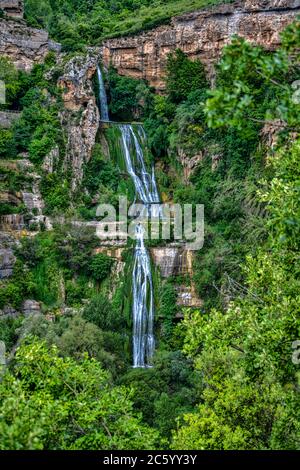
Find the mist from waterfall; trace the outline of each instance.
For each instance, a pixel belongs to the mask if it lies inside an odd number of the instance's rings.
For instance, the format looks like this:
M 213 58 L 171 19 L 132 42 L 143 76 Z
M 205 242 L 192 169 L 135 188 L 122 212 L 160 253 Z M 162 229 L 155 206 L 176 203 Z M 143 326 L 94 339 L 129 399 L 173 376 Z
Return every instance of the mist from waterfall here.
M 104 121 L 109 121 L 109 117 L 108 106 L 107 96 L 104 83 L 101 67 L 98 64 L 97 68 L 97 72 L 99 85 L 99 92 L 100 112 L 101 120 Z

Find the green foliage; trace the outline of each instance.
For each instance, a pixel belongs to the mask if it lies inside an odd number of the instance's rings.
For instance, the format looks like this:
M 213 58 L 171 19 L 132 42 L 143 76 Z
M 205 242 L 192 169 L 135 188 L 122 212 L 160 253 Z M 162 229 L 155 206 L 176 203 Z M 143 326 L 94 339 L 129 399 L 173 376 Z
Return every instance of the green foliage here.
M 200 61 L 190 61 L 181 49 L 177 49 L 175 53 L 168 56 L 166 85 L 168 94 L 171 101 L 177 104 L 187 99 L 192 92 L 207 87 L 207 84 L 204 67 Z
M 275 175 L 260 196 L 269 202 L 268 206 L 270 234 L 268 242 L 260 248 L 255 256 L 248 255 L 245 266 L 246 282 L 242 294 L 223 312 L 212 310 L 208 318 L 198 313 L 187 315 L 185 320 L 186 334 L 185 352 L 194 359 L 196 367 L 203 372 L 206 386 L 203 396 L 204 402 L 195 413 L 186 416 L 185 422 L 174 437 L 174 446 L 189 449 L 198 446 L 205 449 L 253 449 L 280 448 L 299 449 L 299 404 L 297 369 L 292 360 L 292 342 L 299 337 L 299 284 L 298 267 L 294 261 L 299 252 L 299 236 L 298 231 L 299 207 L 298 187 L 300 179 L 298 162 L 300 153 L 299 140 L 277 152 L 271 162 Z M 283 425 L 287 419 L 291 423 L 287 430 Z
M 105 160 L 102 154 L 102 148 L 100 144 L 96 143 L 94 147 L 91 159 L 86 166 L 85 170 L 84 175 L 83 185 L 89 192 L 92 196 L 103 186 L 112 190 L 116 191 L 118 187 L 120 177 L 119 170 L 114 166 L 110 160 Z
M 68 208 L 70 204 L 70 185 L 68 179 L 64 178 L 63 176 L 56 173 L 45 175 L 42 180 L 40 186 L 41 193 L 46 204 L 46 208 L 45 213 L 50 214 L 56 212 L 60 213 L 64 210 Z M 45 147 L 41 147 L 42 154 L 48 153 L 45 151 Z M 37 147 L 39 147 L 39 143 Z
M 15 152 L 13 138 L 13 134 L 11 130 L 4 129 L 0 128 L 0 158 L 11 158 L 15 157 Z
M 285 33 L 283 33 L 283 45 L 272 55 L 264 51 L 259 47 L 254 47 L 241 38 L 235 38 L 231 45 L 225 47 L 222 59 L 219 65 L 219 78 L 218 87 L 210 93 L 211 97 L 207 102 L 206 111 L 209 125 L 213 127 L 231 126 L 235 127 L 244 134 L 248 132 L 248 123 L 255 122 L 261 123 L 277 119 L 288 126 L 298 129 L 298 121 L 300 105 L 294 99 L 295 88 L 291 85 L 299 74 L 298 65 L 290 59 L 289 54 L 294 53 L 291 49 L 291 39 L 285 40 Z M 295 35 L 293 48 L 297 50 L 297 38 Z M 290 28 L 286 36 L 290 38 Z M 300 26 L 296 20 L 295 27 Z
M 0 341 L 4 342 L 6 346 L 6 350 L 9 351 L 13 346 L 16 342 L 18 338 L 17 330 L 18 328 L 21 324 L 24 318 L 20 317 L 18 318 L 6 318 L 0 319 Z
M 92 251 L 95 247 L 97 243 L 97 239 L 91 228 L 83 226 L 68 225 L 58 226 L 56 228 L 54 241 L 55 245 L 54 250 L 60 264 L 71 272 L 74 273 L 78 273 L 89 274 L 90 262 L 92 255 Z
M 0 449 L 5 450 L 75 449 L 79 450 L 98 449 L 152 449 L 159 445 L 159 436 L 157 432 L 142 424 L 140 417 L 136 417 L 132 409 L 131 394 L 127 387 L 111 387 L 108 375 L 94 359 L 83 358 L 79 363 L 69 357 L 59 358 L 56 347 L 49 348 L 42 342 L 33 340 L 24 343 L 17 351 L 13 370 L 5 373 L 0 385 L 0 413 L 2 418 L 0 426 Z
M 19 260 L 17 260 L 14 267 L 12 277 L 8 280 L 0 283 L 0 308 L 9 305 L 16 309 L 20 308 L 24 300 L 32 297 L 36 292 L 36 288 L 33 276 Z
M 90 268 L 91 275 L 96 281 L 100 282 L 104 280 L 110 273 L 112 267 L 114 263 L 114 260 L 110 257 L 102 253 L 101 253 L 94 255 L 91 261 Z
M 80 50 L 87 44 L 99 44 L 105 37 L 122 36 L 149 29 L 164 23 L 168 23 L 173 16 L 184 12 L 191 11 L 211 5 L 221 3 L 221 0 L 158 0 L 154 2 L 147 0 L 125 0 L 111 1 L 97 0 L 90 2 L 79 0 L 25 0 L 25 17 L 33 27 L 47 28 L 53 37 L 62 42 L 64 49 L 69 51 Z
M 119 331 L 124 325 L 124 320 L 120 312 L 114 310 L 111 304 L 107 298 L 100 294 L 91 299 L 91 301 L 85 308 L 83 312 L 83 317 L 88 321 L 93 323 L 99 327 L 104 330 Z
M 141 94 L 140 81 L 129 77 L 119 75 L 113 67 L 110 67 L 108 75 L 109 93 L 110 97 L 109 108 L 112 119 L 120 121 L 131 121 L 140 116 L 143 108 L 142 105 L 143 102 Z
M 162 435 L 170 437 L 171 431 L 175 425 L 175 417 L 180 415 L 188 410 L 192 410 L 196 399 L 196 392 L 194 388 L 196 378 L 191 367 L 191 363 L 184 357 L 180 351 L 159 353 L 155 359 L 154 368 L 146 370 L 138 369 L 129 372 L 121 378 L 121 383 L 127 385 L 134 387 L 134 403 L 136 408 L 141 411 L 146 422 L 160 431 Z
M 5 88 L 5 98 L 6 104 L 0 104 L 0 110 L 5 109 L 11 106 L 19 92 L 20 88 L 20 83 L 18 79 L 18 73 L 16 69 L 12 63 L 5 57 L 0 57 L 0 81 L 4 82 Z
M 170 282 L 169 282 L 162 285 L 160 291 L 158 295 L 159 301 L 159 307 L 157 311 L 157 317 L 162 320 L 162 338 L 167 342 L 171 342 L 173 334 L 174 323 L 178 309 L 177 304 L 177 294 L 174 285 Z

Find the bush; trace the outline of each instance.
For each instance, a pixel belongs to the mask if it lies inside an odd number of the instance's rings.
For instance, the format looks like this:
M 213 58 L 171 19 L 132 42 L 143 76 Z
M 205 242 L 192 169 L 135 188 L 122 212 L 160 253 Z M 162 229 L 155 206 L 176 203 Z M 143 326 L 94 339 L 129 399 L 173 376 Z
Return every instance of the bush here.
M 140 81 L 132 78 L 118 75 L 114 68 L 110 67 L 108 76 L 110 100 L 109 109 L 113 119 L 121 121 L 131 121 L 141 114 L 142 110 L 139 93 L 138 94 Z
M 90 302 L 85 308 L 83 312 L 83 316 L 86 320 L 95 324 L 101 329 L 105 331 L 117 331 L 121 329 L 124 325 L 124 321 L 121 314 L 113 309 L 112 305 L 108 298 L 101 294 L 97 294 L 99 295 L 93 297 Z
M 177 104 L 185 100 L 191 92 L 195 91 L 202 88 L 207 88 L 208 84 L 206 79 L 204 66 L 199 60 L 191 61 L 183 51 L 178 48 L 175 53 L 169 55 L 167 65 L 167 77 L 166 84 L 169 97 L 171 101 Z
M 114 260 L 110 257 L 106 255 L 103 253 L 99 253 L 93 257 L 91 262 L 90 269 L 91 274 L 94 279 L 99 282 L 103 281 L 109 274 L 114 263 Z

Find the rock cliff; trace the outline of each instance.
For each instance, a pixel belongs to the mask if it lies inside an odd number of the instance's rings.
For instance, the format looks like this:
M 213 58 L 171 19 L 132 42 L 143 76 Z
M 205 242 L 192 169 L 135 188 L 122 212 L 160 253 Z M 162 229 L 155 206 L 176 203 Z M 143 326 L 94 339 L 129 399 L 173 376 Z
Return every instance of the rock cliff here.
M 23 17 L 24 9 L 24 1 L 22 0 L 0 0 L 0 9 L 7 15 L 16 18 L 21 18 Z
M 174 17 L 169 24 L 135 36 L 112 39 L 107 41 L 103 44 L 102 51 L 104 64 L 107 66 L 111 63 L 115 66 L 120 74 L 126 75 L 136 78 L 145 79 L 159 91 L 165 89 L 163 80 L 167 56 L 172 51 L 179 47 L 192 58 L 200 58 L 212 75 L 213 65 L 220 56 L 222 48 L 229 43 L 232 36 L 236 34 L 269 50 L 275 49 L 280 42 L 280 33 L 300 12 L 300 0 L 243 0 Z
M 0 21 L 0 56 L 8 57 L 15 65 L 18 68 L 26 71 L 30 71 L 35 63 L 39 63 L 43 61 L 48 52 L 52 50 L 59 52 L 60 50 L 60 45 L 50 40 L 49 35 L 46 31 L 28 27 L 22 19 L 17 21 L 12 18 L 2 18 Z
M 64 67 L 64 73 L 58 83 L 63 91 L 64 110 L 61 116 L 62 123 L 67 135 L 67 141 L 65 163 L 65 169 L 70 168 L 72 173 L 72 189 L 75 191 L 82 179 L 83 175 L 83 166 L 85 162 L 89 161 L 99 127 L 99 122 L 100 118 L 95 96 L 93 89 L 93 81 L 99 57 L 91 51 L 83 56 L 77 56 L 70 60 Z

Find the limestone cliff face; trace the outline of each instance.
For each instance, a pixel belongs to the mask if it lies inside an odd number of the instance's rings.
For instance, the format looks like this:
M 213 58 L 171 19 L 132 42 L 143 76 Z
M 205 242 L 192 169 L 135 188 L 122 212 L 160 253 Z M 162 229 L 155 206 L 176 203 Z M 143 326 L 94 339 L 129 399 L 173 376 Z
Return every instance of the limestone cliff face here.
M 2 9 L 6 15 L 17 18 L 21 18 L 23 17 L 24 9 L 24 1 L 22 0 L 0 0 L 0 9 Z
M 70 169 L 72 173 L 72 189 L 75 191 L 82 179 L 83 175 L 83 166 L 85 162 L 89 161 L 99 127 L 99 123 L 100 117 L 93 89 L 93 78 L 99 58 L 90 51 L 86 56 L 77 56 L 70 60 L 64 67 L 64 74 L 59 80 L 58 84 L 63 90 L 63 99 L 65 108 L 61 116 L 62 123 L 66 131 L 67 137 L 65 164 L 65 170 Z
M 28 27 L 23 20 L 16 21 L 12 18 L 0 19 L 0 56 L 8 57 L 15 65 L 19 69 L 30 71 L 34 64 L 43 62 L 44 59 L 48 52 L 52 50 L 59 52 L 60 50 L 60 45 L 50 40 L 47 32 L 43 30 L 39 30 L 34 28 Z
M 280 33 L 300 12 L 300 0 L 244 0 L 198 11 L 173 18 L 169 24 L 135 36 L 112 39 L 105 42 L 102 48 L 103 61 L 107 67 L 111 62 L 117 69 L 120 74 L 126 75 L 136 78 L 145 79 L 158 90 L 164 90 L 164 78 L 167 54 L 179 47 L 192 58 L 200 58 L 211 73 L 213 69 L 213 65 L 220 56 L 222 48 L 229 43 L 232 35 L 236 34 L 269 50 L 275 49 L 280 42 Z

